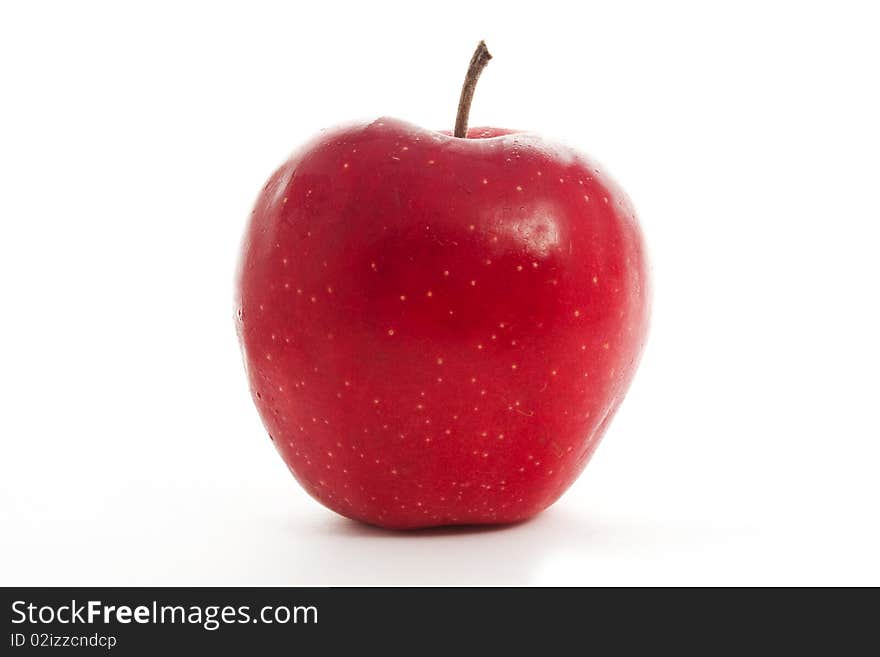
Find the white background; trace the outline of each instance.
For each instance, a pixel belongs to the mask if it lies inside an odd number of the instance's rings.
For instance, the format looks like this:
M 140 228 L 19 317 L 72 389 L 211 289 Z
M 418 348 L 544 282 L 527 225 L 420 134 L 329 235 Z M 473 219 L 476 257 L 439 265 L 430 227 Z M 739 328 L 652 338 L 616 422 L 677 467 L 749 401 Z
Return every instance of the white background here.
M 867 2 L 783 3 L 580 2 L 300 3 L 2 3 L 0 28 L 0 584 L 880 584 L 878 367 L 880 203 L 880 107 L 878 17 Z M 255 193 L 288 152 L 324 126 L 385 113 L 436 129 L 451 128 L 464 69 L 480 37 L 495 55 L 477 90 L 471 123 L 533 129 L 581 148 L 605 164 L 635 200 L 652 253 L 656 293 L 651 341 L 630 394 L 587 472 L 560 502 L 532 522 L 508 529 L 390 533 L 346 521 L 314 503 L 295 483 L 267 439 L 247 391 L 232 320 L 232 284 L 239 242 Z

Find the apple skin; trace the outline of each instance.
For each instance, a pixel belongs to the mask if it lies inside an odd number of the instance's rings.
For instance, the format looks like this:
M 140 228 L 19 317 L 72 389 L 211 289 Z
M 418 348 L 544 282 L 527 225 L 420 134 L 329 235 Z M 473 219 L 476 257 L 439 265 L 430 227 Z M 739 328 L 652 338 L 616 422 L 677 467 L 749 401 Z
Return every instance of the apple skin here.
M 328 130 L 295 154 L 272 175 L 256 202 L 244 239 L 238 278 L 236 321 L 254 401 L 273 442 L 294 476 L 314 498 L 339 514 L 379 526 L 398 529 L 448 525 L 510 523 L 529 518 L 555 502 L 584 469 L 628 389 L 646 339 L 650 297 L 643 239 L 631 204 L 623 191 L 588 158 L 531 134 L 475 127 L 462 139 L 389 118 Z

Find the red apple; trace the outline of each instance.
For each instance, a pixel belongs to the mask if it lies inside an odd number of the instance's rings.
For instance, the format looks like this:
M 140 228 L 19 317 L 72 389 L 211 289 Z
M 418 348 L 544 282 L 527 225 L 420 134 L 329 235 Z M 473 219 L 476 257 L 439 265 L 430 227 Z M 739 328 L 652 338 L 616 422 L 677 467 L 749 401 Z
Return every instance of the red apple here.
M 475 127 L 460 138 L 387 118 L 325 132 L 294 155 L 272 175 L 256 202 L 245 237 L 239 272 L 237 323 L 254 400 L 272 440 L 294 476 L 315 499 L 344 516 L 391 528 L 514 522 L 535 515 L 558 499 L 583 470 L 628 389 L 646 337 L 650 299 L 643 241 L 631 203 L 622 191 L 591 159 L 529 133 Z

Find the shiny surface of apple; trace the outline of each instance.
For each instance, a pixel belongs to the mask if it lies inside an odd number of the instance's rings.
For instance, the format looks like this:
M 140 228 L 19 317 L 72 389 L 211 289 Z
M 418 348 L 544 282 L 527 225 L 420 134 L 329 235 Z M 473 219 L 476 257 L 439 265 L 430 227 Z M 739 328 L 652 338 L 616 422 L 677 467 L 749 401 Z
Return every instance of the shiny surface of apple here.
M 646 337 L 649 309 L 647 269 L 641 233 L 632 206 L 623 191 L 588 158 L 531 134 L 473 127 L 464 139 L 384 118 L 325 132 L 279 167 L 259 196 L 245 235 L 238 278 L 237 323 L 255 403 L 273 442 L 295 477 L 314 498 L 342 515 L 391 528 L 512 522 L 530 517 L 553 503 L 583 471 L 629 386 Z

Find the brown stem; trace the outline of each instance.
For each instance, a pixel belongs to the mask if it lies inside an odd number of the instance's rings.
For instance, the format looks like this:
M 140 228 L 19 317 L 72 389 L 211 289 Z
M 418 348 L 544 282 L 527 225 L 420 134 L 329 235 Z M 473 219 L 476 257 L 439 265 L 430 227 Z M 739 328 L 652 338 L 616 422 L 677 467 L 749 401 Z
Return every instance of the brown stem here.
M 487 48 L 485 42 L 481 40 L 471 60 L 466 77 L 463 83 L 453 136 L 460 138 L 466 137 L 470 109 L 475 89 L 479 76 L 492 57 Z

